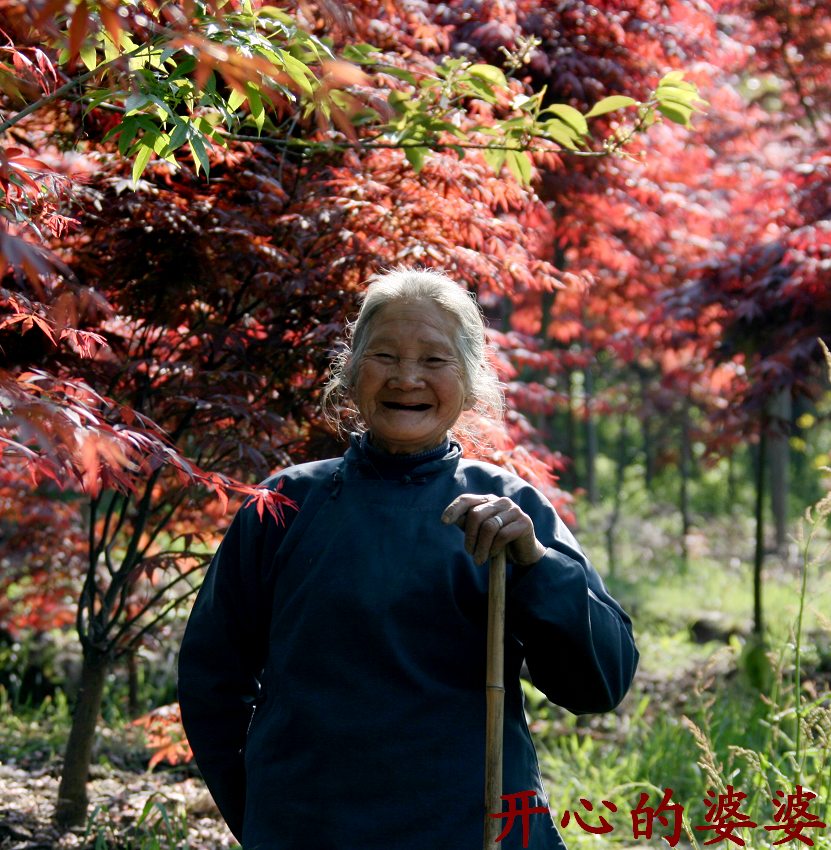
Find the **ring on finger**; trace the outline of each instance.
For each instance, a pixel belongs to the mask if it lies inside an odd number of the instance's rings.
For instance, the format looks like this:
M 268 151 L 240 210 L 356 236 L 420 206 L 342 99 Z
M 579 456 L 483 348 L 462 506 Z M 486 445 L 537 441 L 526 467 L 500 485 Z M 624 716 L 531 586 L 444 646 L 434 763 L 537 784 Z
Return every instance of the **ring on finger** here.
M 504 526 L 504 522 L 502 518 L 499 514 L 496 514 L 491 518 L 496 520 L 499 524 L 499 529 L 500 529 Z

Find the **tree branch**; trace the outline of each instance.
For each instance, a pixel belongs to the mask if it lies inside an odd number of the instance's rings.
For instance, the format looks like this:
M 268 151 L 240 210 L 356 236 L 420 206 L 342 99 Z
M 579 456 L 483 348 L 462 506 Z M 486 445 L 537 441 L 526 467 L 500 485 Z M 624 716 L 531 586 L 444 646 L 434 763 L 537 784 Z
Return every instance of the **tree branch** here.
M 85 82 L 100 71 L 149 49 L 150 44 L 142 44 L 133 50 L 102 63 L 95 68 L 71 79 L 63 85 L 38 100 L 33 102 L 10 118 L 0 123 L 0 133 L 3 133 L 18 123 L 24 118 L 52 102 L 61 98 L 78 85 Z
M 133 617 L 126 620 L 113 636 L 113 644 L 117 645 L 120 640 L 126 636 L 130 628 L 158 602 L 169 590 L 189 576 L 192 570 L 184 573 L 180 573 L 172 580 L 159 590 L 143 604 L 140 611 Z M 126 646 L 135 646 L 143 635 L 157 623 L 162 621 L 171 610 L 198 590 L 198 587 L 190 587 L 188 591 L 170 602 L 158 614 L 127 642 Z

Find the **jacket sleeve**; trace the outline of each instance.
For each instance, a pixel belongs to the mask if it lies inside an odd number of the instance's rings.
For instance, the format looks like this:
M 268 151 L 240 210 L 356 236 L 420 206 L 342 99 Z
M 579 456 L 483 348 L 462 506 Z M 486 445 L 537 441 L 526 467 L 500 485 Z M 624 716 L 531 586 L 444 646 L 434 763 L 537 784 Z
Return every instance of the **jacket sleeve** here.
M 577 714 L 612 710 L 627 693 L 635 673 L 639 656 L 635 645 L 630 618 L 613 598 L 569 531 L 543 495 L 529 487 L 513 498 L 534 521 L 536 536 L 547 548 L 544 556 L 524 572 L 512 575 L 507 598 L 508 628 L 522 644 L 527 665 L 534 685 L 553 702 Z
M 207 572 L 188 621 L 180 650 L 178 670 L 178 693 L 183 725 L 200 771 L 222 815 L 235 837 L 241 841 L 246 789 L 243 749 L 259 688 L 259 677 L 265 662 L 268 634 L 268 596 L 263 589 L 262 566 L 263 552 L 267 539 L 284 531 L 266 513 L 261 520 L 255 509 L 243 507 L 233 520 Z

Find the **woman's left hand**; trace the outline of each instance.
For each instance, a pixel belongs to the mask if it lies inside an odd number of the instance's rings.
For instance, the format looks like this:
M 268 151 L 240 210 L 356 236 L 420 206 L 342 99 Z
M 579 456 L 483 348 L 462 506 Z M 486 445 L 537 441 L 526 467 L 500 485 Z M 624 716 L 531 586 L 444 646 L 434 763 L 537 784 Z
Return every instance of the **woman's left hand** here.
M 509 498 L 492 495 L 472 494 L 461 494 L 443 512 L 441 519 L 446 524 L 454 523 L 465 531 L 465 547 L 477 564 L 483 564 L 489 556 L 502 548 L 506 548 L 508 557 L 515 565 L 528 566 L 537 562 L 544 554 L 546 550 L 536 537 L 532 520 Z

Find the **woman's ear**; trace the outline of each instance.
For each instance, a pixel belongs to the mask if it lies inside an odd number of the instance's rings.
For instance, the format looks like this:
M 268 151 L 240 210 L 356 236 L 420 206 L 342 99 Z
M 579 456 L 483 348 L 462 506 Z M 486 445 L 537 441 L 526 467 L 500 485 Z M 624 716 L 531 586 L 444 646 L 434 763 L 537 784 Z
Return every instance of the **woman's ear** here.
M 470 410 L 474 408 L 476 404 L 476 399 L 470 394 L 465 396 L 462 410 Z

